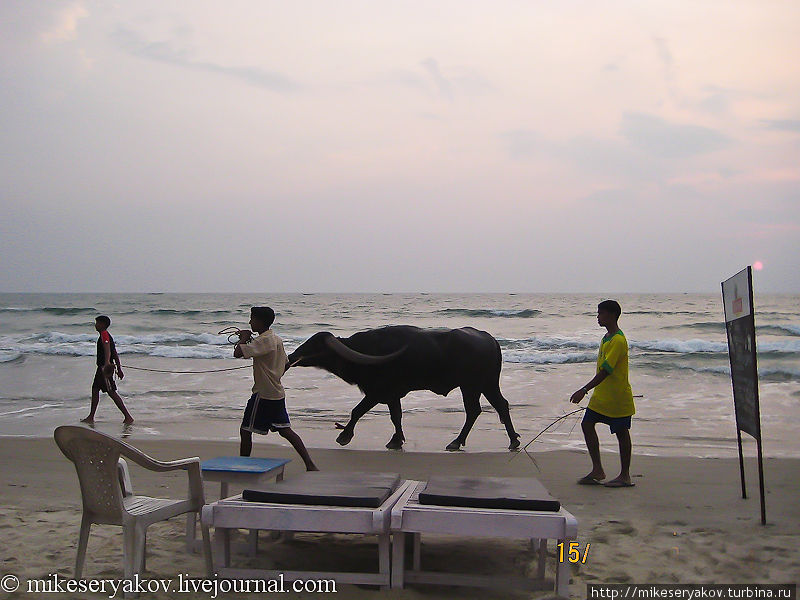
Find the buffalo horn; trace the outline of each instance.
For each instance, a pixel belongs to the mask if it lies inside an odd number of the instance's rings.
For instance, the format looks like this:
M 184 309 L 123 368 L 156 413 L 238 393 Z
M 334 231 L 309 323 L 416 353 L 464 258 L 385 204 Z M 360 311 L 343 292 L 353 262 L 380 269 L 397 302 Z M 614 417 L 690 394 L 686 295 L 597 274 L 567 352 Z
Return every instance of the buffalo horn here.
M 330 336 L 325 339 L 325 343 L 339 356 L 344 359 L 362 365 L 376 365 L 383 364 L 392 360 L 401 354 L 405 351 L 405 347 L 393 353 L 387 355 L 377 356 L 368 355 L 354 350 L 347 346 L 338 338 L 334 336 Z

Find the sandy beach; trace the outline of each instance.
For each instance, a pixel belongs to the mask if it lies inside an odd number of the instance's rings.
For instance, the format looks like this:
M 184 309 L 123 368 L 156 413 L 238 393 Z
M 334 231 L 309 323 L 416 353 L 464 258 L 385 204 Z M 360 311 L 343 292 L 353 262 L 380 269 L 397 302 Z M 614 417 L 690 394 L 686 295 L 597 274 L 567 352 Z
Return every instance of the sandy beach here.
M 580 548 L 590 545 L 586 563 L 572 569 L 571 597 L 584 598 L 587 583 L 794 583 L 800 581 L 800 508 L 796 494 L 800 460 L 773 458 L 765 460 L 768 525 L 760 525 L 756 464 L 751 458 L 746 462 L 750 499 L 741 499 L 737 460 L 634 456 L 632 472 L 637 487 L 629 489 L 577 486 L 575 480 L 587 470 L 587 455 L 574 451 L 536 453 L 537 468 L 527 456 L 504 453 L 433 453 L 315 449 L 312 456 L 323 470 L 397 471 L 406 478 L 424 479 L 435 473 L 505 476 L 535 476 L 578 518 Z M 0 462 L 3 466 L 0 529 L 3 533 L 2 572 L 17 575 L 24 584 L 11 598 L 30 597 L 23 592 L 26 580 L 72 575 L 80 520 L 80 495 L 75 471 L 50 439 L 0 438 Z M 423 560 L 429 568 L 521 575 L 534 567 L 534 559 L 524 541 L 424 537 Z M 263 536 L 257 558 L 238 558 L 247 565 L 290 569 L 303 568 L 307 559 L 324 557 L 330 570 L 349 569 L 361 563 L 369 570 L 375 560 L 373 540 L 342 536 L 298 534 L 292 542 L 273 542 Z M 184 521 L 180 518 L 149 528 L 147 578 L 202 577 L 202 559 L 183 550 Z M 122 540 L 119 527 L 95 526 L 91 535 L 85 576 L 92 578 L 122 578 Z M 419 586 L 389 593 L 374 589 L 344 585 L 337 590 L 342 597 L 375 598 L 388 596 L 395 598 L 509 597 L 508 591 Z M 238 453 L 233 442 L 136 441 L 139 448 L 161 460 L 197 455 L 202 459 Z M 134 469 L 132 475 L 137 494 L 182 497 L 185 488 L 184 473 L 158 475 Z M 256 442 L 254 455 L 292 458 L 287 476 L 303 468 L 289 447 Z M 618 458 L 612 453 L 604 455 L 607 472 L 614 473 Z M 205 490 L 209 501 L 217 498 L 218 484 L 208 483 Z M 552 593 L 524 593 L 512 597 L 550 597 Z M 163 598 L 175 596 L 154 594 L 146 597 Z

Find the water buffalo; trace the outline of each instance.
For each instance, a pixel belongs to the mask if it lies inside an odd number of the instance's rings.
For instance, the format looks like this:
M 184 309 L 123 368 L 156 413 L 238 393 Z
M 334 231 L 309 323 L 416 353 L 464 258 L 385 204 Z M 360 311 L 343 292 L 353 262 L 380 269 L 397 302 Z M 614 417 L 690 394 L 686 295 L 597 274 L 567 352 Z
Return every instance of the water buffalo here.
M 468 327 L 457 329 L 423 329 L 411 326 L 389 326 L 357 333 L 347 338 L 339 338 L 328 332 L 317 332 L 288 357 L 290 366 L 311 366 L 321 368 L 360 388 L 365 396 L 352 411 L 350 419 L 337 438 L 338 444 L 345 445 L 351 441 L 357 421 L 379 403 L 388 405 L 395 433 L 385 447 L 399 450 L 405 440 L 401 424 L 401 399 L 412 390 L 428 390 L 444 396 L 460 386 L 466 415 L 465 423 L 460 433 L 445 449 L 452 451 L 458 450 L 465 445 L 467 436 L 481 411 L 479 399 L 482 393 L 498 413 L 510 439 L 509 449 L 514 450 L 520 446 L 519 437 L 512 424 L 507 400 L 503 397 L 499 385 L 502 358 L 499 344 L 490 334 Z

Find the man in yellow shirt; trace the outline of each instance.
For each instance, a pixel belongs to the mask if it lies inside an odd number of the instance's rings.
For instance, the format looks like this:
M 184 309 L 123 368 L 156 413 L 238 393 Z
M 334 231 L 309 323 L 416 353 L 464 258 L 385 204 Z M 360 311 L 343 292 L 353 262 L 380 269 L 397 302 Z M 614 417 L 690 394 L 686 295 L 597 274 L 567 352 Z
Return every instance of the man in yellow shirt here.
M 592 471 L 577 482 L 583 485 L 603 485 L 607 487 L 634 487 L 629 471 L 630 467 L 632 443 L 630 435 L 631 417 L 635 412 L 632 391 L 628 377 L 628 345 L 627 340 L 617 324 L 622 311 L 620 306 L 615 300 L 605 300 L 598 305 L 597 320 L 599 325 L 606 328 L 607 334 L 603 337 L 598 355 L 596 376 L 571 396 L 571 402 L 579 403 L 590 390 L 594 389 L 582 421 L 582 427 L 586 443 L 593 465 Z M 598 437 L 594 426 L 599 422 L 609 425 L 612 433 L 617 435 L 619 445 L 621 468 L 620 474 L 614 479 L 604 483 L 605 475 L 601 461 Z

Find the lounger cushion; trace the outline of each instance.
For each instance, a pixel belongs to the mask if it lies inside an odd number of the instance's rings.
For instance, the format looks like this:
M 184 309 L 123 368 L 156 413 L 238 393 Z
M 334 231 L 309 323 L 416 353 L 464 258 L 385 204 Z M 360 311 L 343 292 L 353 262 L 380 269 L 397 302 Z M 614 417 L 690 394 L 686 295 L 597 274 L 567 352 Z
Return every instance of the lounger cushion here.
M 256 490 L 247 489 L 243 491 L 242 498 L 247 501 L 292 504 L 361 507 L 377 508 L 396 490 L 400 482 L 400 476 L 395 473 L 375 473 L 316 471 L 293 476 L 282 481 L 264 485 Z
M 424 490 L 419 493 L 419 504 L 485 508 L 546 511 L 558 511 L 561 503 L 552 497 L 541 483 L 533 478 L 434 476 L 430 478 Z

